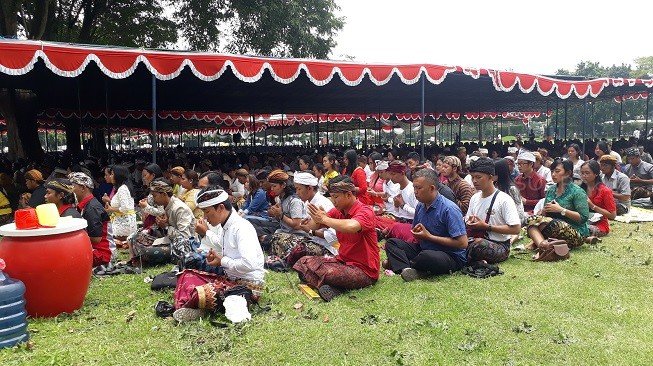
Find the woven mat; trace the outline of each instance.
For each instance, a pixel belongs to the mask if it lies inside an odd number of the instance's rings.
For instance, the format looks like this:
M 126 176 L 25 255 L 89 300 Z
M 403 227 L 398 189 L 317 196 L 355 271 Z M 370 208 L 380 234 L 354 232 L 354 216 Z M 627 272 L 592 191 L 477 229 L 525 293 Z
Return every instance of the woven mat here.
M 630 212 L 624 215 L 617 216 L 615 219 L 617 221 L 626 223 L 643 222 L 653 222 L 653 210 L 636 207 L 632 206 Z

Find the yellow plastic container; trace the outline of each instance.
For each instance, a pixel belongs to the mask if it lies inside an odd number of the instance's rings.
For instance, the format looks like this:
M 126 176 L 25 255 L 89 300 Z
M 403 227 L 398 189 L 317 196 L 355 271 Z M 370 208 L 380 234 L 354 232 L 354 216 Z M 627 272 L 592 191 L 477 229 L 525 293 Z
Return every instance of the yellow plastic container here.
M 36 207 L 36 211 L 39 223 L 40 226 L 45 227 L 56 227 L 59 221 L 60 216 L 57 207 L 54 203 L 45 203 L 47 204 L 42 204 Z

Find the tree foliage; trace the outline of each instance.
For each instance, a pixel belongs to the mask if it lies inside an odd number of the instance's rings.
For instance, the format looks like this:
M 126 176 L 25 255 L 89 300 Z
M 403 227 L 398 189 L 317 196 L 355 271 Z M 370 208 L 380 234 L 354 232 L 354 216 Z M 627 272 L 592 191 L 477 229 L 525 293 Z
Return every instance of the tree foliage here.
M 276 56 L 283 56 L 327 58 L 330 51 L 335 45 L 334 36 L 343 27 L 344 19 L 334 14 L 339 9 L 334 0 L 296 0 L 292 1 L 242 0 L 41 0 L 34 1 L 18 0 L 3 0 L 0 4 L 0 33 L 4 36 L 21 36 L 29 39 L 153 48 L 174 48 L 180 46 L 200 51 L 225 51 Z
M 343 26 L 343 19 L 333 14 L 339 9 L 333 0 L 106 0 L 0 0 L 0 36 L 52 41 L 152 48 L 171 48 L 186 47 L 200 51 L 227 51 L 275 56 L 285 56 L 326 58 L 335 44 L 334 36 Z M 14 157 L 28 156 L 37 161 L 43 154 L 38 142 L 35 98 L 11 89 L 0 89 L 0 112 L 7 121 L 10 140 L 10 154 Z M 68 146 L 74 155 L 79 152 L 79 122 L 67 123 Z M 100 149 L 104 149 L 103 134 L 96 130 Z

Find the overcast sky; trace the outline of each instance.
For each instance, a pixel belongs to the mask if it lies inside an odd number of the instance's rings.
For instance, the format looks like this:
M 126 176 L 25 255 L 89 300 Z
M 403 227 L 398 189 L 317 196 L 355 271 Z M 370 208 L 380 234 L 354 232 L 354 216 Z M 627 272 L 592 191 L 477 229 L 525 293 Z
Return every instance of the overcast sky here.
M 576 0 L 518 1 L 496 0 L 481 1 L 461 0 L 448 1 L 386 0 L 336 0 L 347 23 L 337 37 L 338 44 L 332 53 L 332 59 L 343 59 L 351 55 L 357 62 L 380 63 L 425 63 L 479 67 L 549 75 L 561 67 L 572 71 L 578 62 L 584 60 L 600 62 L 604 66 L 626 63 L 634 65 L 635 57 L 653 56 L 653 35 L 651 31 L 653 8 L 653 1 L 582 1 Z

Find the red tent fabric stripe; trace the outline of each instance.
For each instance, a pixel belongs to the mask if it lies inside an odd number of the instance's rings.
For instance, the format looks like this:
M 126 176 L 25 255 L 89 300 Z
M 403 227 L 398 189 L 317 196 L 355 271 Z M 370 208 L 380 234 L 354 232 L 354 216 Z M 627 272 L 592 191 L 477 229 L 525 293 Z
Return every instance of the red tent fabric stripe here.
M 488 74 L 496 91 L 512 92 L 516 86 L 523 94 L 536 93 L 546 97 L 555 92 L 557 97 L 564 99 L 575 97 L 579 99 L 599 97 L 607 87 L 611 88 L 608 96 L 612 98 L 617 94 L 613 88 L 642 87 L 653 88 L 653 79 L 604 78 L 589 80 L 564 80 L 545 76 L 467 67 L 426 64 L 390 65 L 317 60 L 268 58 L 206 53 L 180 52 L 60 44 L 48 42 L 22 41 L 3 39 L 0 43 L 0 72 L 12 76 L 28 74 L 40 58 L 54 74 L 66 77 L 75 77 L 81 74 L 90 63 L 95 63 L 104 74 L 113 79 L 122 79 L 131 76 L 141 63 L 160 80 L 169 80 L 178 77 L 187 66 L 196 77 L 207 82 L 221 78 L 229 68 L 236 77 L 243 82 L 252 83 L 258 82 L 267 70 L 276 82 L 286 84 L 294 82 L 303 73 L 315 86 L 324 86 L 331 83 L 335 77 L 347 86 L 357 86 L 366 81 L 378 86 L 384 85 L 397 78 L 406 85 L 416 84 L 422 77 L 432 85 L 440 85 L 451 73 L 477 80 Z M 337 116 L 319 121 L 346 121 L 362 117 Z M 203 115 L 200 119 L 215 120 L 221 116 Z M 619 91 L 619 93 L 641 92 L 641 88 Z M 409 118 L 400 114 L 397 119 Z M 378 118 L 378 114 L 369 114 L 373 118 Z M 301 117 L 304 121 L 313 117 Z

